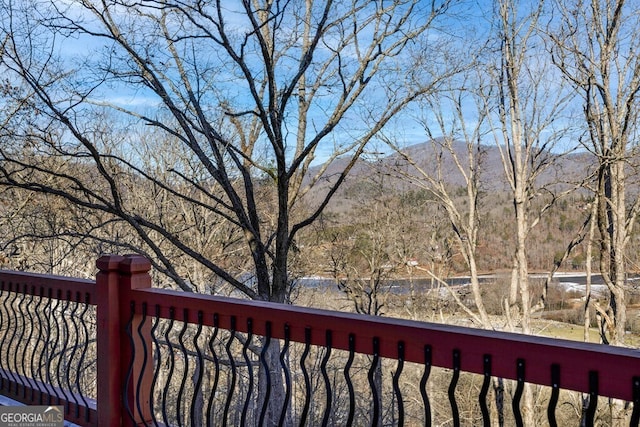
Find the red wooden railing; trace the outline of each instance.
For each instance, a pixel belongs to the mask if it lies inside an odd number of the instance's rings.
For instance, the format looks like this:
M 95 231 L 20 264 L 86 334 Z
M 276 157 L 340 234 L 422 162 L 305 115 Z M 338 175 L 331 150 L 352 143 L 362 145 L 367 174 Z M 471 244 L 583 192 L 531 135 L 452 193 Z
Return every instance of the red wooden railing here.
M 59 314 L 70 310 L 70 306 L 74 305 L 76 314 L 78 306 L 93 307 L 97 303 L 95 281 L 11 271 L 0 271 L 0 394 L 22 403 L 32 405 L 66 405 L 66 420 L 85 425 L 95 425 L 97 418 L 95 399 L 91 398 L 92 392 L 88 391 L 83 395 L 65 384 L 65 378 L 56 377 L 56 369 L 50 369 L 52 360 L 58 362 L 69 355 L 63 349 L 71 348 L 58 333 L 62 326 Z M 89 348 L 96 335 L 87 332 L 84 342 L 85 348 Z M 81 309 L 80 313 L 84 312 L 86 317 L 95 317 L 95 313 L 87 314 L 85 309 Z
M 95 283 L 73 279 L 12 272 L 0 272 L 0 288 L 6 312 L 15 311 L 17 316 L 25 314 L 25 308 L 43 295 L 72 304 L 88 303 L 96 306 L 97 374 L 96 400 L 85 404 L 70 391 L 62 397 L 25 369 L 0 352 L 1 378 L 0 393 L 27 404 L 66 404 L 66 419 L 82 425 L 116 426 L 154 423 L 152 384 L 154 377 L 151 349 L 160 345 L 152 336 L 151 312 L 158 323 L 160 319 L 266 337 L 272 340 L 284 340 L 336 350 L 340 350 L 424 365 L 427 349 L 429 365 L 467 372 L 576 391 L 633 402 L 635 420 L 640 412 L 640 352 L 633 349 L 388 318 L 374 317 L 271 303 L 202 295 L 152 288 L 149 261 L 139 256 L 105 256 L 97 261 L 98 272 Z M 19 341 L 5 331 L 6 340 L 13 346 Z M 25 321 L 11 320 L 14 325 L 26 325 Z

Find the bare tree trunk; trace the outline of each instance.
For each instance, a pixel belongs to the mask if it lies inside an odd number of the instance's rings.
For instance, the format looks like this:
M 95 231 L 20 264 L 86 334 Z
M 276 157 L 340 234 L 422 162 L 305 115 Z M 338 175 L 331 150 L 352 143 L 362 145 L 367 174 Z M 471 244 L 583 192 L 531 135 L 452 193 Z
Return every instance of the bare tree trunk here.
M 504 416 L 504 380 L 501 378 L 493 378 L 493 386 L 495 398 L 496 417 L 492 417 L 494 425 L 496 425 L 499 427 L 504 427 L 505 423 Z
M 591 300 L 592 268 L 593 246 L 595 239 L 597 220 L 598 198 L 596 194 L 596 198 L 593 202 L 591 208 L 591 218 L 586 250 L 586 262 L 585 266 L 586 270 L 586 277 L 585 294 L 583 310 L 584 322 L 584 332 L 583 337 L 585 342 L 590 342 L 590 329 L 591 325 L 590 310 Z
M 277 340 L 270 340 L 269 346 L 260 357 L 265 359 L 267 367 L 266 369 L 261 360 L 259 371 L 259 382 L 258 384 L 259 394 L 257 402 L 258 406 L 256 413 L 255 425 L 259 425 L 259 420 L 264 419 L 264 426 L 277 426 L 281 424 L 281 416 L 283 409 L 285 409 L 285 425 L 291 425 L 290 412 L 284 408 L 285 401 L 285 387 L 280 360 L 280 342 Z M 266 406 L 264 402 L 268 398 Z

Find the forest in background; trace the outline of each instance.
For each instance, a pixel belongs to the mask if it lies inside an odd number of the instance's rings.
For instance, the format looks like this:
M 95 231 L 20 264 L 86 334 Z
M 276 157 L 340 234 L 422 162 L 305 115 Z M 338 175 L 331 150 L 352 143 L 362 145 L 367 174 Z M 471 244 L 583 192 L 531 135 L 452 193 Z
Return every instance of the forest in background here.
M 466 322 L 459 306 L 436 280 L 468 276 L 469 272 L 447 215 L 438 199 L 429 189 L 421 188 L 402 172 L 407 166 L 399 167 L 397 155 L 378 155 L 373 159 L 361 159 L 317 222 L 300 236 L 292 257 L 292 285 L 299 302 L 313 306 L 359 311 L 369 314 L 384 314 L 442 321 L 442 306 L 449 322 Z M 96 230 L 90 239 L 79 227 L 87 221 L 86 212 L 57 198 L 5 189 L 2 194 L 4 247 L 0 259 L 2 268 L 93 278 L 95 259 L 105 253 L 118 250 L 125 244 L 133 252 L 142 243 L 114 220 L 107 232 Z M 508 280 L 513 254 L 515 220 L 507 182 L 492 170 L 478 198 L 479 230 L 477 257 L 479 274 L 501 277 L 483 282 L 483 295 L 489 302 L 491 315 L 500 317 L 504 312 L 501 301 L 508 293 Z M 558 262 L 560 273 L 585 274 L 586 242 L 582 241 L 563 259 L 567 246 L 580 232 L 594 199 L 584 188 L 578 188 L 554 204 L 529 236 L 528 262 L 533 275 L 543 276 Z M 579 325 L 584 322 L 582 303 L 585 292 L 555 288 L 544 310 L 537 316 Z M 403 309 L 410 281 L 426 283 L 437 290 L 415 298 L 411 312 Z M 562 159 L 563 177 L 580 175 L 588 156 L 583 153 Z M 635 315 L 640 292 L 631 281 L 627 289 L 632 313 L 626 330 L 636 332 L 640 327 Z M 302 296 L 307 290 L 301 289 L 314 279 L 321 279 L 321 291 L 341 291 L 327 299 Z M 629 244 L 628 261 L 630 277 L 637 274 L 639 235 L 635 230 Z M 409 147 L 410 151 L 423 154 L 422 164 L 435 164 L 437 160 L 430 152 L 437 143 L 433 141 Z M 465 204 L 465 189 L 453 174 L 447 177 L 449 190 L 461 205 Z M 204 291 L 231 294 L 234 289 L 214 280 Z M 375 309 L 357 304 L 366 293 L 380 305 Z M 158 202 L 153 194 L 139 194 L 141 206 Z M 474 302 L 464 287 L 455 290 L 475 311 Z M 540 278 L 533 297 L 542 297 L 544 281 Z M 592 313 L 589 326 L 597 328 L 596 315 Z M 237 262 L 232 254 L 218 248 L 222 254 Z M 160 286 L 172 286 L 158 275 Z M 183 212 L 173 218 L 177 221 L 185 219 Z M 197 238 L 198 229 L 192 229 L 192 238 Z M 405 289 L 391 288 L 400 282 Z M 487 161 L 495 167 L 498 158 Z M 87 177 L 96 172 L 86 169 Z M 368 282 L 365 286 L 354 285 L 358 282 Z M 136 188 L 134 178 L 129 187 Z M 553 181 L 551 175 L 542 178 Z M 204 277 L 194 280 L 209 281 Z
M 437 280 L 464 273 L 468 277 L 472 304 L 455 302 L 479 327 L 494 328 L 479 279 L 481 273 L 507 270 L 508 290 L 500 303 L 507 329 L 531 333 L 531 319 L 548 305 L 549 279 L 539 291 L 530 280 L 531 272 L 578 268 L 588 274 L 583 307 L 585 329 L 593 323 L 589 314 L 594 310 L 602 343 L 625 344 L 630 290 L 627 278 L 636 264 L 637 174 L 640 74 L 639 15 L 626 0 L 480 1 L 462 0 L 371 2 L 312 1 L 174 2 L 114 2 L 4 2 L 0 19 L 1 50 L 0 179 L 4 210 L 1 225 L 6 231 L 2 244 L 7 266 L 90 277 L 95 269 L 89 261 L 104 253 L 140 252 L 151 260 L 160 284 L 190 292 L 233 293 L 257 300 L 291 302 L 297 278 L 315 274 L 330 275 L 347 294 L 365 278 L 372 284 L 410 268 Z M 590 277 L 600 273 L 608 292 L 604 300 L 591 299 Z M 369 300 L 355 310 L 382 315 L 378 302 Z

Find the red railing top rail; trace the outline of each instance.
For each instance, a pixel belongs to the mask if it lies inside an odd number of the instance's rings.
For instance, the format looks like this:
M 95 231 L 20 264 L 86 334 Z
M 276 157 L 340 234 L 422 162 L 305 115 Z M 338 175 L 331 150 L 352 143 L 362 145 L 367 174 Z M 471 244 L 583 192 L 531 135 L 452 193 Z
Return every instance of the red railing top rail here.
M 71 295 L 71 298 L 76 298 L 80 294 L 79 300 L 95 305 L 97 304 L 96 293 L 95 280 L 81 279 L 54 275 L 4 270 L 0 270 L 0 283 L 3 289 L 11 289 L 22 293 L 34 295 L 41 295 L 64 299 Z
M 633 400 L 633 381 L 640 381 L 640 350 L 542 337 L 382 317 L 368 316 L 265 302 L 244 300 L 150 288 L 133 290 L 127 296 L 139 310 L 143 303 L 147 305 L 148 314 L 170 319 L 170 308 L 175 320 L 198 324 L 198 312 L 202 312 L 204 325 L 213 326 L 213 315 L 217 316 L 221 328 L 230 329 L 231 317 L 235 317 L 236 331 L 247 332 L 247 320 L 251 319 L 253 334 L 265 335 L 267 321 L 271 326 L 271 337 L 284 338 L 285 325 L 289 328 L 291 341 L 304 342 L 306 330 L 311 329 L 311 345 L 326 345 L 326 331 L 331 330 L 333 348 L 349 350 L 349 335 L 355 336 L 355 351 L 372 355 L 374 337 L 379 340 L 379 356 L 398 360 L 398 342 L 403 344 L 405 361 L 423 363 L 425 359 L 425 346 L 430 346 L 433 366 L 453 368 L 453 353 L 455 349 L 461 353 L 460 366 L 461 370 L 480 374 L 484 372 L 485 355 L 491 355 L 492 375 L 516 380 L 518 360 L 525 361 L 525 382 L 552 386 L 551 367 L 556 364 L 560 370 L 560 388 L 584 392 L 590 392 L 589 372 L 599 372 L 598 390 L 600 395 L 629 401 Z

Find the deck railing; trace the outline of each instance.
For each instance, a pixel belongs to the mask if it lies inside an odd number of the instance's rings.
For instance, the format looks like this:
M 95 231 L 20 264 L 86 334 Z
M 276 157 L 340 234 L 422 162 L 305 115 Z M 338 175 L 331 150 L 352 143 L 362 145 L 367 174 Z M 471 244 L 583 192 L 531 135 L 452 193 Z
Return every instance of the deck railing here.
M 96 282 L 5 272 L 0 273 L 0 393 L 28 404 L 65 404 L 67 420 L 83 425 L 432 425 L 489 425 L 491 417 L 500 418 L 504 425 L 523 425 L 525 395 L 532 392 L 536 423 L 554 425 L 566 423 L 568 411 L 587 425 L 599 424 L 615 406 L 630 425 L 637 425 L 640 417 L 640 352 L 631 349 L 388 318 L 374 317 L 261 302 L 201 295 L 151 288 L 150 265 L 144 258 L 111 256 L 99 259 Z M 583 396 L 588 397 L 583 417 L 579 416 Z M 525 385 L 535 385 L 527 393 Z
M 0 275 L 0 394 L 29 405 L 64 405 L 66 409 L 66 419 L 82 424 L 96 421 L 96 287 L 94 281 L 29 273 L 2 271 Z

